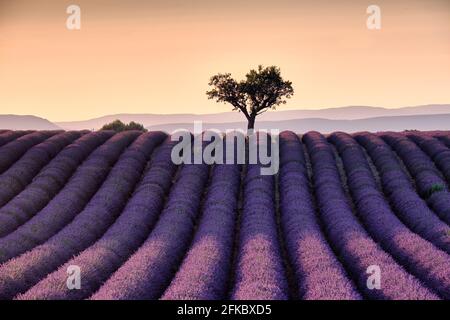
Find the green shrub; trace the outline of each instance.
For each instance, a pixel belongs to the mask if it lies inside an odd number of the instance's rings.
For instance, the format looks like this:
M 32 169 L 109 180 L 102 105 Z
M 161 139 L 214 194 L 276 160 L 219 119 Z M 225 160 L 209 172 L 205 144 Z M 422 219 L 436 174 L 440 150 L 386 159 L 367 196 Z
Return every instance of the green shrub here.
M 446 187 L 440 184 L 435 184 L 431 186 L 427 193 L 428 193 L 427 196 L 429 197 L 435 193 L 445 191 Z
M 123 123 L 121 120 L 116 120 L 112 122 L 104 125 L 101 129 L 102 130 L 112 130 L 118 132 L 134 130 L 147 132 L 145 131 L 147 131 L 142 124 L 137 123 L 133 121 L 132 121 L 128 124 Z

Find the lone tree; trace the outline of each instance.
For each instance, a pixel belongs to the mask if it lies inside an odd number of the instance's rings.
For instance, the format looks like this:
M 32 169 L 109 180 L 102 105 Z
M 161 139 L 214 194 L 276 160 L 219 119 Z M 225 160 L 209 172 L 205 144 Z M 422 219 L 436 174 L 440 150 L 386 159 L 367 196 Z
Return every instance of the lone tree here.
M 216 75 L 211 78 L 209 84 L 213 88 L 207 92 L 208 99 L 214 99 L 218 102 L 230 103 L 233 107 L 233 110 L 237 110 L 243 113 L 248 121 L 248 125 L 247 129 L 254 129 L 256 117 L 261 114 L 282 104 L 286 104 L 286 99 L 291 98 L 294 93 L 292 82 L 283 80 L 280 73 L 280 69 L 276 66 L 264 67 L 260 65 L 257 70 L 251 70 L 246 76 L 246 80 L 238 82 L 231 77 L 230 73 Z

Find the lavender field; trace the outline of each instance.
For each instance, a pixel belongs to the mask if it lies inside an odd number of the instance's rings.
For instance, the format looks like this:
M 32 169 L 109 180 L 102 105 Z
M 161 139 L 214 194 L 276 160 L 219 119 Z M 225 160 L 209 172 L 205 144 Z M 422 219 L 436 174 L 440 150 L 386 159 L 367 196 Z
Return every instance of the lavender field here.
M 276 176 L 261 176 L 259 165 L 221 164 L 174 165 L 170 154 L 175 143 L 163 132 L 61 131 L 0 131 L 0 299 L 122 299 L 209 300 L 232 299 L 242 300 L 327 299 L 350 300 L 371 299 L 404 300 L 450 299 L 450 132 L 394 132 L 348 134 L 339 132 L 328 135 L 312 132 L 301 135 L 288 131 L 280 133 L 280 169 Z M 81 287 L 72 290 L 67 286 L 68 270 L 72 266 L 80 267 Z M 376 289 L 367 284 L 371 265 L 380 269 L 380 285 Z

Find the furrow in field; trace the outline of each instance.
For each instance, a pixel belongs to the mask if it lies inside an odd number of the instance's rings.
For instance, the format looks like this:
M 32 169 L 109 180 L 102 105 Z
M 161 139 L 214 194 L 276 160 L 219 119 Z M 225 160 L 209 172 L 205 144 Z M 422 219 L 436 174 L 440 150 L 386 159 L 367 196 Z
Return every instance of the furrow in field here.
M 112 137 L 113 132 L 101 131 L 84 135 L 59 153 L 48 165 L 44 167 L 27 187 L 0 209 L 0 237 L 4 237 L 15 230 L 41 210 L 60 192 L 70 178 L 77 170 L 82 163 L 91 153 L 108 139 Z
M 145 240 L 156 222 L 163 207 L 166 196 L 171 186 L 173 177 L 177 169 L 170 159 L 173 142 L 166 140 L 156 151 L 143 178 L 123 211 L 114 223 L 98 241 L 62 266 L 56 271 L 50 274 L 24 294 L 18 298 L 23 299 L 82 299 L 87 298 L 95 292 L 139 247 Z M 68 267 L 72 265 L 80 266 L 83 285 L 79 290 L 68 290 L 66 284 Z
M 449 148 L 450 148 L 450 133 L 447 132 L 447 133 L 442 134 L 434 136 L 438 139 L 443 143 Z
M 24 224 L 14 231 L 6 236 L 0 239 L 0 264 L 23 253 L 43 243 L 57 233 L 75 218 L 86 206 L 102 184 L 110 172 L 112 167 L 117 161 L 126 147 L 135 140 L 139 133 L 135 132 L 118 134 L 109 139 L 106 143 L 96 150 L 83 165 L 79 167 L 77 171 L 72 178 L 60 192 L 39 212 Z M 88 233 L 89 228 L 83 233 Z
M 406 136 L 417 144 L 421 149 L 424 152 L 433 160 L 437 167 L 441 172 L 446 179 L 449 184 L 450 182 L 450 149 L 443 143 L 437 139 L 428 135 L 424 134 L 410 133 Z
M 0 147 L 13 141 L 27 134 L 29 134 L 33 132 L 34 131 L 7 131 L 0 133 Z
M 450 227 L 437 217 L 435 213 L 428 207 L 426 201 L 421 198 L 416 192 L 408 177 L 404 172 L 390 147 L 380 138 L 374 135 L 366 133 L 355 135 L 355 138 L 361 145 L 365 147 L 376 166 L 382 181 L 384 193 L 389 200 L 392 208 L 402 221 L 413 231 L 448 253 L 450 253 L 450 237 L 447 236 L 450 232 Z M 349 145 L 356 143 L 347 137 L 340 142 Z
M 442 220 L 449 221 L 450 217 L 450 192 L 444 177 L 427 155 L 412 141 L 402 134 L 396 133 L 383 133 L 379 135 L 384 141 L 390 145 L 393 150 L 398 156 L 400 161 L 404 163 L 406 168 L 413 178 L 418 191 L 421 197 L 427 201 L 430 206 Z
M 164 138 L 165 134 L 158 132 L 142 134 L 135 132 L 129 132 L 126 136 L 130 137 L 130 142 L 136 140 L 122 154 L 101 186 L 86 206 L 70 223 L 44 243 L 26 253 L 7 262 L 0 266 L 0 298 L 8 299 L 26 291 L 64 263 L 72 257 L 91 245 L 100 238 L 121 212 L 140 179 L 149 160 L 154 150 Z
M 4 172 L 13 164 L 19 159 L 32 147 L 61 132 L 58 131 L 39 131 L 37 132 L 33 132 L 20 137 L 0 147 L 0 175 Z
M 358 210 L 359 217 L 363 220 L 366 227 L 375 240 L 381 243 L 382 247 L 409 271 L 444 298 L 448 299 L 450 295 L 450 274 L 448 270 L 450 263 L 450 256 L 446 253 L 408 229 L 392 211 L 384 196 L 378 189 L 361 148 L 356 142 L 350 144 L 348 140 L 353 140 L 349 135 L 341 133 L 335 133 L 330 138 L 336 145 L 343 160 L 345 171 L 352 196 Z M 339 139 L 347 139 L 347 144 L 338 143 Z
M 171 191 L 166 205 L 158 221 L 149 236 L 142 245 L 100 288 L 91 298 L 103 300 L 116 299 L 124 300 L 141 299 L 159 299 L 169 284 L 189 247 L 196 222 L 200 213 L 203 191 L 207 185 L 209 170 L 207 164 L 186 164 L 182 168 Z
M 16 162 L 6 171 L 0 176 L 0 199 L 0 208 L 3 206 L 26 187 L 43 167 L 47 164 L 64 148 L 82 135 L 84 132 L 64 132 L 54 136 L 31 148 Z
M 335 252 L 341 259 L 361 293 L 366 297 L 372 299 L 437 299 L 438 297 L 427 288 L 417 279 L 406 271 L 372 239 L 353 212 L 351 205 L 344 191 L 339 171 L 336 165 L 336 159 L 331 147 L 325 138 L 317 132 L 310 132 L 303 136 L 303 140 L 306 144 L 313 168 L 313 182 L 322 222 L 326 233 Z M 371 290 L 367 284 L 368 276 L 367 271 L 370 266 L 378 266 L 382 272 L 382 287 L 378 290 Z
M 234 285 L 230 299 L 243 300 L 284 300 L 289 298 L 289 288 L 285 269 L 282 260 L 281 249 L 277 232 L 275 200 L 275 178 L 271 175 L 261 175 L 262 164 L 248 164 L 244 185 L 243 206 L 241 219 L 237 262 L 235 272 Z M 263 136 L 259 136 L 260 143 Z
M 213 169 L 212 178 L 203 207 L 203 211 L 199 226 L 192 244 L 180 268 L 161 299 L 167 300 L 213 300 L 226 299 L 227 283 L 231 265 L 238 197 L 240 178 L 240 170 L 238 165 L 216 165 Z
M 283 132 L 280 136 L 280 171 L 279 175 L 280 187 L 280 203 L 282 230 L 287 246 L 287 250 L 295 272 L 299 290 L 300 299 L 326 300 L 335 299 L 346 300 L 361 299 L 359 294 L 340 263 L 329 246 L 323 234 L 319 224 L 308 175 L 302 145 L 298 137 L 292 132 Z

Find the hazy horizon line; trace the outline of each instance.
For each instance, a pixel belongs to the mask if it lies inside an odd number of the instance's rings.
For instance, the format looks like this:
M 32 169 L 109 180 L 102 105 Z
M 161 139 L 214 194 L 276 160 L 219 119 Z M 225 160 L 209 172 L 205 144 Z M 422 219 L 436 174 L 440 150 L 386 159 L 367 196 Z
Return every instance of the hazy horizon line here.
M 53 123 L 63 123 L 80 122 L 93 120 L 116 115 L 151 115 L 160 116 L 183 115 L 199 115 L 197 116 L 211 115 L 229 113 L 236 112 L 230 109 L 229 110 L 218 112 L 198 113 L 192 112 L 194 113 L 185 112 L 187 113 L 158 113 L 150 112 L 146 113 L 138 112 L 130 112 L 110 113 L 97 116 L 93 117 L 79 119 L 69 120 L 54 120 L 50 118 L 43 115 L 35 114 L 7 113 L 0 113 L 0 115 L 5 116 L 29 116 L 38 117 L 49 121 Z M 369 108 L 391 110 L 395 110 L 419 107 L 434 106 L 450 106 L 450 102 L 446 103 L 429 103 L 425 104 L 389 107 L 384 106 L 370 105 L 347 105 L 330 107 L 310 108 L 301 107 L 297 108 L 291 108 L 282 110 L 278 109 L 269 111 L 270 112 L 277 112 L 300 111 L 319 111 L 337 109 L 352 108 L 356 107 L 363 108 Z

